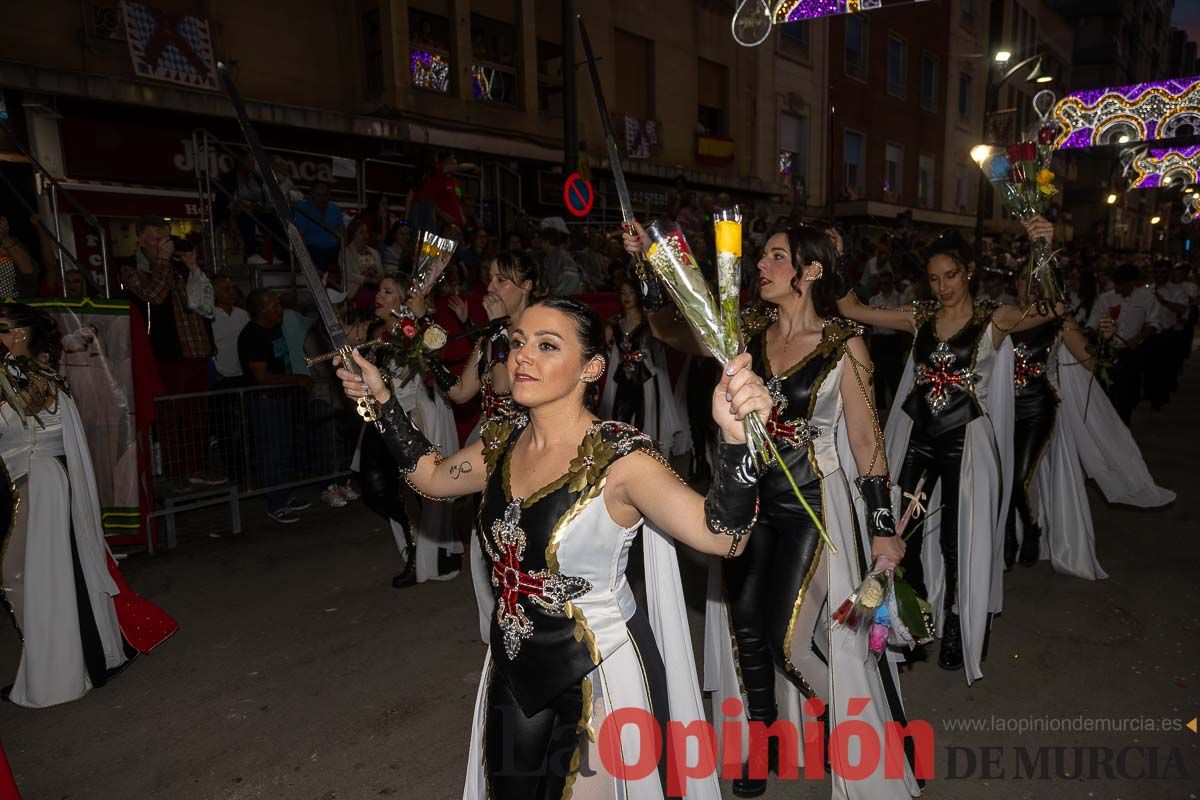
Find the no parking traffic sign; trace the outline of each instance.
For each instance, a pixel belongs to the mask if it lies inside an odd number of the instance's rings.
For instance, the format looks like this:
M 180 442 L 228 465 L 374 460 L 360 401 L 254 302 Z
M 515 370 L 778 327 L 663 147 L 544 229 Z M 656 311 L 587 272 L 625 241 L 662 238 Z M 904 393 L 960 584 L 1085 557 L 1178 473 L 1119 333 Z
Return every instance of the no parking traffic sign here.
M 566 208 L 574 217 L 583 217 L 589 214 L 595 201 L 595 193 L 591 183 L 583 178 L 579 173 L 575 172 L 568 177 L 564 184 L 563 197 Z

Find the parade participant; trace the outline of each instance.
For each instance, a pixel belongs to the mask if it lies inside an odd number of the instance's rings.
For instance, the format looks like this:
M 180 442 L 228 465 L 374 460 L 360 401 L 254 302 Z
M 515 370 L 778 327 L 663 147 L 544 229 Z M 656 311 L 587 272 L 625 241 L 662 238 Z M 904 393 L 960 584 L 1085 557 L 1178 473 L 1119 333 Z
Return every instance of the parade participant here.
M 1015 403 L 1013 484 L 1005 535 L 1004 555 L 1006 570 L 1016 562 L 1028 567 L 1047 557 L 1056 571 L 1091 580 L 1106 578 L 1095 554 L 1093 521 L 1085 484 L 1086 476 L 1093 476 L 1109 501 L 1143 507 L 1158 507 L 1174 501 L 1176 494 L 1154 485 L 1135 441 L 1105 395 L 1093 385 L 1095 360 L 1084 331 L 1071 316 L 1013 334 Z M 1099 321 L 1100 335 L 1107 340 L 1115 334 L 1117 324 L 1108 316 Z M 1020 302 L 1027 302 L 1027 283 L 1022 275 L 1017 283 Z M 1043 520 L 1048 529 L 1046 538 L 1041 537 Z
M 796 226 L 770 236 L 757 267 L 760 299 L 767 305 L 744 314 L 743 333 L 755 372 L 765 378 L 774 403 L 766 426 L 792 476 L 839 551 L 834 555 L 824 546 L 814 521 L 795 497 L 787 476 L 777 464 L 767 468 L 759 482 L 759 517 L 743 558 L 723 564 L 729 619 L 725 620 L 725 604 L 711 594 L 706 622 L 705 688 L 717 691 L 713 704 L 719 730 L 725 723 L 722 698 L 745 698 L 746 714 L 735 722 L 758 721 L 770 726 L 781 716 L 801 730 L 798 694 L 819 698 L 830 711 L 823 719 L 833 725 L 846 714 L 848 697 L 871 698 L 871 704 L 857 715 L 883 735 L 887 722 L 905 724 L 894 664 L 868 657 L 866 639 L 831 623 L 830 613 L 860 585 L 862 564 L 881 556 L 900 564 L 906 546 L 895 534 L 883 438 L 874 408 L 871 362 L 860 327 L 836 316 L 836 300 L 847 284 L 831 237 L 820 227 Z M 920 792 L 909 768 L 900 778 L 888 779 L 880 766 L 862 780 L 833 779 L 833 797 L 910 797 Z M 747 766 L 731 788 L 737 797 L 756 797 L 766 792 L 766 778 L 751 777 Z M 865 535 L 860 538 L 850 486 L 854 482 L 867 508 Z M 778 754 L 772 750 L 769 765 L 777 770 Z M 636 237 L 628 235 L 627 248 L 637 248 Z
M 594 312 L 571 299 L 553 298 L 534 302 L 510 331 L 512 350 L 506 366 L 521 414 L 489 419 L 478 442 L 447 458 L 440 457 L 395 401 L 375 367 L 356 354 L 362 376 L 339 370 L 347 395 L 355 400 L 370 394 L 382 405 L 379 429 L 407 479 L 419 492 L 443 498 L 483 491 L 477 534 L 488 561 L 495 596 L 489 648 L 477 697 L 465 797 L 527 800 L 565 796 L 663 798 L 662 770 L 640 779 L 617 780 L 603 768 L 594 744 L 606 716 L 618 709 L 642 709 L 685 726 L 703 717 L 672 537 L 701 551 L 732 557 L 741 553 L 755 518 L 757 470 L 740 422 L 749 413 L 766 414 L 772 401 L 744 355 L 731 362 L 712 394 L 712 414 L 723 432 L 717 475 L 706 498 L 694 493 L 669 470 L 651 439 L 627 424 L 599 421 L 587 407 L 605 367 L 602 323 Z M 641 530 L 648 608 L 639 608 L 624 574 L 629 551 Z M 686 797 L 718 799 L 720 790 L 713 775 L 688 781 Z M 622 756 L 630 764 L 642 747 L 632 744 Z M 593 771 L 577 772 L 583 756 Z
M 62 376 L 52 367 L 60 360 L 60 336 L 50 316 L 21 304 L 0 305 L 0 342 L 6 350 L 1 367 L 8 385 L 0 398 L 0 454 L 3 460 L 4 507 L 0 512 L 5 528 L 0 536 L 0 584 L 2 597 L 22 638 L 23 648 L 14 683 L 2 691 L 13 703 L 28 707 L 45 707 L 78 699 L 120 671 L 137 652 L 148 652 L 177 631 L 176 621 L 127 587 L 105 543 L 95 475 L 79 414 Z
M 389 522 L 398 547 L 405 559 L 404 570 L 393 578 L 392 587 L 401 588 L 429 580 L 447 580 L 457 575 L 457 570 L 449 565 L 447 555 L 464 550 L 451 529 L 448 507 L 444 504 L 415 496 L 401 484 L 395 463 L 375 426 L 368 424 L 363 429 L 356 463 L 366 505 Z M 389 357 L 386 348 L 380 348 L 376 360 L 389 383 L 389 390 L 418 426 L 443 453 L 458 450 L 458 435 L 452 410 L 437 385 L 427 385 L 425 375 Z M 364 334 L 367 340 L 400 336 L 396 314 L 407 306 L 418 319 L 426 318 L 429 309 L 425 298 L 415 294 L 409 295 L 394 277 L 385 277 L 380 281 L 374 304 L 375 319 Z M 439 548 L 447 553 L 439 559 Z
M 515 324 L 530 301 L 541 293 L 537 266 L 530 256 L 502 252 L 490 263 L 488 271 L 489 281 L 483 305 L 489 321 L 495 322 L 508 318 L 507 326 L 499 323 L 493 333 L 479 341 L 467 362 L 460 379 L 448 392 L 450 399 L 459 404 L 466 403 L 478 393 L 482 393 L 482 410 L 481 425 L 494 417 L 510 414 L 515 410 L 506 365 L 509 349 L 507 327 Z M 453 298 L 449 305 L 461 322 L 467 322 L 467 305 L 465 299 Z
M 1012 472 L 1013 356 L 1007 335 L 1046 323 L 1053 317 L 1007 305 L 998 306 L 972 299 L 969 285 L 975 268 L 963 238 L 953 232 L 942 236 L 929 250 L 926 271 L 935 301 L 893 309 L 867 307 L 850 292 L 837 303 L 843 314 L 861 323 L 892 328 L 915 334 L 912 354 L 885 431 L 891 472 L 904 494 L 913 494 L 922 475 L 931 498 L 929 506 L 939 510 L 928 517 L 920 536 L 911 539 L 904 561 L 905 577 L 917 593 L 931 602 L 942 641 L 937 664 L 948 671 L 965 667 L 968 683 L 979 678 L 991 616 L 1001 610 L 1004 527 Z M 1054 228 L 1042 217 L 1023 222 L 1031 237 L 1049 238 Z
M 681 455 L 676 440 L 686 424 L 686 407 L 678 408 L 670 382 L 665 353 L 661 343 L 653 336 L 642 309 L 638 287 L 633 280 L 625 279 L 619 285 L 618 298 L 623 312 L 611 318 L 606 328 L 606 340 L 609 346 L 610 373 L 603 392 L 599 409 L 600 418 L 629 423 L 655 440 L 667 455 Z

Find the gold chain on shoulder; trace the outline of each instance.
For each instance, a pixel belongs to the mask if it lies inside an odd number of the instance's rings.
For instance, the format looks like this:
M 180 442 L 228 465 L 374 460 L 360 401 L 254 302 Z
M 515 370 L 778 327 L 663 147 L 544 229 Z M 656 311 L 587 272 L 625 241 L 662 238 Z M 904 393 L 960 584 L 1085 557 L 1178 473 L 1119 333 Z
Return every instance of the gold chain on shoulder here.
M 869 411 L 872 423 L 875 442 L 871 460 L 865 474 L 871 474 L 883 452 L 883 435 L 878 415 L 873 401 L 859 372 L 860 366 L 870 377 L 874 372 L 873 365 L 869 366 L 857 360 L 851 352 L 849 346 L 844 344 L 842 350 L 851 363 L 856 382 Z

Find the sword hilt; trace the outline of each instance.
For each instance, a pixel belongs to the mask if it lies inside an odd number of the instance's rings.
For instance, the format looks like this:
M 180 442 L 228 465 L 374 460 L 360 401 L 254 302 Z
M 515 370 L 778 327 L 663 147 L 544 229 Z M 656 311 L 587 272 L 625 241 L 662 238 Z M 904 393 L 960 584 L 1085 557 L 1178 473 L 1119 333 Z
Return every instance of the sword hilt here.
M 349 349 L 344 350 L 340 349 L 319 355 L 310 357 L 305 357 L 306 366 L 311 367 L 318 364 L 330 361 L 338 357 L 343 357 L 343 361 L 349 369 L 353 369 L 357 366 L 348 355 Z M 370 350 L 388 343 L 381 339 L 376 339 L 365 342 L 357 347 L 360 351 Z

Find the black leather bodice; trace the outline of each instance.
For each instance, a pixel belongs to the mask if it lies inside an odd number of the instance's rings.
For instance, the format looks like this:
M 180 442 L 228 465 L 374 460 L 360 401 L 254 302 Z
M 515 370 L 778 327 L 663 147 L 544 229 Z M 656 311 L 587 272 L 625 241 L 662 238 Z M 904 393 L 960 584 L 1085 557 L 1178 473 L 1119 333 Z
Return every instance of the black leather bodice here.
M 776 374 L 766 354 L 766 326 L 751 332 L 747 342 L 747 351 L 751 354 L 753 370 L 765 379 L 775 403 L 766 428 L 797 485 L 803 486 L 821 478 L 813 453 L 813 440 L 831 432 L 814 425 L 811 421 L 821 387 L 842 357 L 846 340 L 863 332 L 862 328 L 845 320 L 835 318 L 826 320 L 821 341 L 813 351 L 799 362 Z M 779 494 L 792 494 L 791 485 L 778 466 L 772 462 L 759 480 L 760 499 L 767 500 Z
M 644 320 L 627 333 L 621 329 L 621 318 L 618 314 L 609 321 L 613 334 L 613 339 L 617 352 L 617 363 L 612 365 L 612 379 L 619 383 L 632 383 L 641 384 L 652 376 L 645 359 L 649 358 L 647 337 L 650 333 L 648 323 Z
M 1047 366 L 1052 350 L 1057 344 L 1062 327 L 1062 322 L 1056 320 L 1025 331 L 1011 333 L 1011 338 L 1014 350 L 1014 381 L 1017 419 L 1022 419 L 1037 413 L 1049 405 L 1058 404 L 1058 398 L 1047 376 Z
M 570 603 L 594 589 L 587 580 L 569 575 L 569 565 L 559 566 L 555 536 L 589 501 L 604 502 L 598 489 L 612 464 L 628 453 L 641 449 L 656 455 L 655 442 L 631 426 L 615 422 L 596 423 L 581 444 L 568 473 L 524 499 L 510 497 L 509 472 L 512 449 L 529 421 L 524 414 L 489 421 L 481 430 L 488 476 L 479 511 L 477 534 L 490 571 L 494 597 L 490 639 L 494 668 L 510 688 L 525 712 L 530 715 L 543 708 L 569 686 L 578 684 L 602 659 L 582 613 Z
M 981 338 L 986 334 L 995 305 L 977 302 L 972 316 L 962 328 L 947 340 L 941 340 L 936 331 L 937 303 L 917 303 L 917 331 L 913 345 L 914 387 L 901 406 L 918 428 L 936 436 L 965 425 L 984 414 L 975 394 L 975 385 L 981 378 L 975 370 L 975 359 Z

